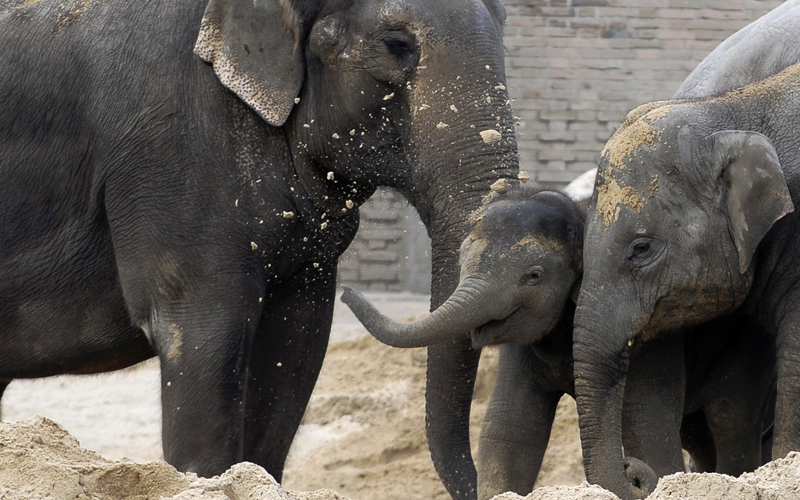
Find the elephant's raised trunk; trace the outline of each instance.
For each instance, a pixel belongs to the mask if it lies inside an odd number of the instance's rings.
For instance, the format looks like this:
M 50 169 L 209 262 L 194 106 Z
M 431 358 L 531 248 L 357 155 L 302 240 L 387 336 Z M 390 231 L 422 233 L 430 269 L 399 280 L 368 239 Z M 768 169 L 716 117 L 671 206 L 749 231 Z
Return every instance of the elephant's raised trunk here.
M 358 292 L 346 286 L 341 299 L 353 312 L 370 333 L 380 341 L 390 346 L 403 348 L 428 346 L 453 339 L 493 319 L 501 319 L 511 312 L 497 306 L 488 307 L 487 297 L 490 296 L 490 286 L 484 281 L 474 279 L 463 281 L 448 299 L 428 316 L 411 323 L 405 323 L 394 321 L 381 313 Z

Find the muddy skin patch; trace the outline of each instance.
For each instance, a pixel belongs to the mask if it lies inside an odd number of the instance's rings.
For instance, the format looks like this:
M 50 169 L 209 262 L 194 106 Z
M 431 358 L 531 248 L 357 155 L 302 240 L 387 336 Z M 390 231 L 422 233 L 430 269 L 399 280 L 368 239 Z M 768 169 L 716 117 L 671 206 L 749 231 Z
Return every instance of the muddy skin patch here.
M 654 195 L 658 188 L 658 181 L 659 177 L 660 176 L 656 175 L 651 183 L 649 190 L 649 198 L 653 198 Z
M 180 357 L 181 353 L 182 342 L 182 331 L 178 325 L 173 323 L 169 327 L 169 331 L 171 338 L 170 348 L 167 353 L 167 357 L 170 359 L 174 359 Z
M 766 79 L 728 93 L 718 97 L 709 99 L 708 102 L 734 103 L 772 96 L 780 96 L 786 93 L 793 93 L 796 91 L 800 77 L 800 63 L 797 63 Z
M 618 220 L 622 204 L 638 212 L 644 207 L 644 201 L 640 193 L 632 187 L 622 187 L 613 179 L 604 179 L 604 183 L 597 187 L 597 212 L 603 216 L 604 223 L 607 228 L 612 224 Z
M 93 4 L 93 0 L 79 0 L 72 2 L 65 2 L 59 5 L 55 20 L 56 26 L 60 29 L 67 27 L 77 21 Z
M 531 245 L 541 248 L 547 253 L 565 253 L 566 251 L 563 245 L 559 242 L 555 240 L 547 238 L 538 238 L 534 236 L 526 236 L 511 247 L 509 251 L 513 252 L 520 248 L 522 248 Z
M 641 118 L 630 123 L 619 130 L 609 139 L 601 153 L 601 157 L 608 154 L 610 169 L 628 169 L 623 160 L 633 158 L 635 152 L 644 145 L 653 146 L 658 138 L 658 133 L 653 129 L 653 124 L 667 116 L 674 106 L 664 105 L 651 111 Z
M 462 260 L 462 262 L 461 276 L 468 276 L 477 273 L 478 267 L 483 259 L 483 254 L 488 246 L 488 241 L 485 237 L 479 236 L 474 230 L 467 238 L 462 245 L 461 256 L 462 259 L 467 256 L 470 256 L 466 261 Z

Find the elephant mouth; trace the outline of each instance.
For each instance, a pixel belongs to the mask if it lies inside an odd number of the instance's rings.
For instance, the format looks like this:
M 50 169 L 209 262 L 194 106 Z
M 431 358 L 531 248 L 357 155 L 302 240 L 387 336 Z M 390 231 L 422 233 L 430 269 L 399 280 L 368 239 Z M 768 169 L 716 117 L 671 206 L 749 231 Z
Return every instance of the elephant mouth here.
M 475 329 L 471 333 L 471 341 L 474 349 L 479 349 L 486 346 L 507 342 L 510 340 L 506 336 L 506 324 L 508 317 L 512 316 L 518 309 L 516 309 L 505 318 L 498 320 L 491 320 Z

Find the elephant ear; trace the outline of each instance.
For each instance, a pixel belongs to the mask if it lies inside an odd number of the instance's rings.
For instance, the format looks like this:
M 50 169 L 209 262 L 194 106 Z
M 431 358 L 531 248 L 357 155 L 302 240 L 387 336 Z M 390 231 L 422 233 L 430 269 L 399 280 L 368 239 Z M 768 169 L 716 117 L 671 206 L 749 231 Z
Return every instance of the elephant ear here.
M 305 16 L 309 15 L 309 9 L 302 6 L 298 0 L 210 0 L 203 17 L 198 38 L 194 48 L 195 53 L 204 60 L 212 64 L 215 72 L 223 85 L 235 93 L 271 125 L 280 127 L 286 121 L 295 103 L 303 82 L 304 72 L 304 62 L 300 45 Z
M 746 272 L 757 247 L 772 225 L 794 209 L 788 188 L 774 147 L 767 137 L 756 132 L 730 130 L 713 133 L 708 139 L 711 143 L 713 166 L 723 187 L 725 208 L 727 213 L 729 231 L 738 252 L 740 274 Z

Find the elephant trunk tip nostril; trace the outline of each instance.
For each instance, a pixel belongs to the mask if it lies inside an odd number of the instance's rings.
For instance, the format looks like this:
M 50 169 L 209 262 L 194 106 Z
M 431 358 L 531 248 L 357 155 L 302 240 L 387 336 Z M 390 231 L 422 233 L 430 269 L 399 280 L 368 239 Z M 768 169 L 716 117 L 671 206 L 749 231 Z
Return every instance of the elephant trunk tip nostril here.
M 633 457 L 626 457 L 624 463 L 625 473 L 629 483 L 641 496 L 641 498 L 645 498 L 655 490 L 659 478 L 653 469 L 644 462 Z

